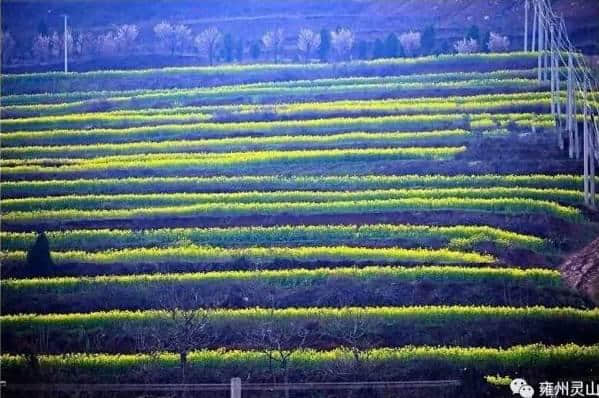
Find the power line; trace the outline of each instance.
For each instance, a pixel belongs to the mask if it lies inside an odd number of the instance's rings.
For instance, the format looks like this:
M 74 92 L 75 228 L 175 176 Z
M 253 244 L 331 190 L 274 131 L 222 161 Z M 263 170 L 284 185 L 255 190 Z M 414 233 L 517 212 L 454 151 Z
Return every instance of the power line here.
M 558 134 L 558 147 L 563 150 L 565 146 L 563 132 L 561 95 L 562 87 L 561 79 L 563 74 L 566 82 L 566 125 L 569 157 L 578 159 L 580 151 L 580 142 L 578 122 L 579 118 L 578 110 L 580 109 L 583 127 L 582 127 L 584 203 L 591 208 L 595 208 L 595 161 L 599 159 L 599 102 L 596 95 L 599 90 L 599 84 L 593 76 L 582 53 L 576 50 L 569 38 L 565 22 L 563 16 L 557 16 L 548 0 L 533 0 L 533 10 L 532 51 L 537 50 L 538 56 L 537 66 L 538 70 L 537 76 L 539 83 L 546 82 L 550 76 L 551 98 L 551 112 L 555 119 L 556 130 Z M 525 52 L 528 44 L 528 0 L 525 0 Z

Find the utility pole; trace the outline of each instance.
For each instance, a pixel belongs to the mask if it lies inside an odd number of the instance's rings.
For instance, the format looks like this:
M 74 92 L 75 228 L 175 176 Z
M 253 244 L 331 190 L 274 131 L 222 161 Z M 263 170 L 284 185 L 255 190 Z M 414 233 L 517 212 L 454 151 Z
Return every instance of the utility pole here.
M 568 53 L 567 93 L 567 128 L 569 136 L 569 158 L 573 159 L 575 155 L 575 149 L 578 145 L 578 139 L 575 140 L 574 135 L 574 130 L 575 116 L 573 115 L 574 111 L 574 97 L 573 74 L 573 60 L 571 50 Z
M 561 114 L 560 91 L 559 64 L 557 52 L 558 43 L 557 42 L 557 33 L 554 26 L 550 26 L 550 43 L 551 55 L 550 59 L 551 65 L 550 73 L 551 83 L 551 112 L 554 118 L 556 128 L 558 136 L 558 146 L 562 151 L 565 147 L 564 138 L 562 132 Z
M 544 75 L 543 80 L 546 81 L 549 79 L 548 73 L 549 71 L 549 58 L 550 40 L 549 35 L 550 25 L 547 19 L 549 16 L 549 14 L 545 12 L 543 14 L 545 19 L 544 24 Z
M 549 38 L 550 42 L 551 54 L 550 62 L 551 62 L 550 76 L 551 80 L 550 84 L 551 92 L 551 113 L 555 120 L 556 113 L 555 104 L 556 106 L 555 99 L 555 94 L 556 90 L 555 83 L 554 63 L 555 59 L 554 54 L 554 35 L 553 28 L 551 28 Z
M 532 17 L 532 45 L 530 49 L 533 53 L 537 47 L 536 45 L 537 37 L 537 16 L 538 12 L 537 11 L 539 7 L 537 5 L 537 0 L 532 0 L 532 12 L 533 10 Z
M 64 72 L 67 73 L 68 71 L 68 41 L 67 20 L 67 15 L 63 13 L 64 21 Z
M 578 121 L 577 114 L 577 107 L 576 88 L 576 84 L 577 83 L 573 82 L 572 104 L 573 112 L 574 134 L 575 134 L 574 138 L 575 154 L 576 161 L 580 159 L 580 147 L 581 149 L 580 134 Z
M 525 0 L 525 4 L 524 8 L 525 12 L 524 20 L 525 18 L 524 43 L 524 52 L 528 52 L 528 26 L 529 20 L 528 16 L 529 10 L 529 0 Z
M 524 0 L 525 15 L 524 32 L 524 50 L 528 52 L 528 7 L 533 6 L 532 45 L 530 50 L 537 51 L 538 80 L 539 84 L 550 83 L 551 91 L 551 113 L 555 121 L 559 148 L 564 150 L 566 138 L 569 144 L 568 155 L 570 159 L 580 159 L 582 151 L 583 168 L 584 204 L 592 209 L 597 209 L 596 196 L 596 162 L 599 158 L 599 126 L 596 119 L 599 115 L 599 109 L 594 100 L 594 93 L 597 89 L 597 83 L 584 59 L 570 42 L 564 17 L 557 17 L 552 10 L 551 0 Z M 562 111 L 561 84 L 561 64 L 565 67 L 564 84 L 567 88 L 564 104 L 565 115 Z M 578 111 L 580 111 L 581 126 L 578 119 Z M 568 60 L 561 58 L 567 53 Z
M 593 132 L 594 125 L 592 122 L 592 110 L 587 102 L 589 91 L 592 87 L 589 83 L 588 77 L 585 77 L 583 88 L 583 144 L 583 163 L 584 175 L 583 179 L 585 204 L 592 209 L 595 209 L 595 197 L 596 193 L 595 182 L 595 158 L 594 143 L 591 136 Z
M 544 27 L 543 29 L 543 10 L 539 1 L 538 3 L 538 22 L 537 26 L 538 30 L 538 51 L 539 49 L 538 56 L 538 80 L 540 84 L 543 78 L 543 53 L 544 49 L 543 36 Z
M 559 51 L 560 51 L 559 47 L 562 40 L 561 29 L 556 33 L 557 37 L 553 39 L 558 41 L 553 41 L 553 50 L 555 74 L 556 101 L 556 106 L 557 118 L 561 134 L 563 125 L 562 120 L 562 114 L 561 91 L 560 64 L 561 57 Z M 562 147 L 563 145 L 563 136 L 562 138 Z

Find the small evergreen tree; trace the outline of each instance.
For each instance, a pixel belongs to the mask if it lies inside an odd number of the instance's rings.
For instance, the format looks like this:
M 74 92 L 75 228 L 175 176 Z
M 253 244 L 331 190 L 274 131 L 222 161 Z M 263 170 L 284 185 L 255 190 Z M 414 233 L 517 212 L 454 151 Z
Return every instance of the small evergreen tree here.
M 377 59 L 384 58 L 385 54 L 385 47 L 382 41 L 383 40 L 381 40 L 377 38 L 374 43 L 373 59 Z
M 37 26 L 37 32 L 39 35 L 48 36 L 48 34 L 49 34 L 47 25 L 43 19 L 41 20 L 40 20 Z
M 30 270 L 33 270 L 43 275 L 50 273 L 51 270 L 54 264 L 51 258 L 50 251 L 49 242 L 44 232 L 39 232 L 35 242 L 30 248 L 27 254 L 27 264 Z
M 480 43 L 480 31 L 477 25 L 472 25 L 469 29 L 466 35 L 466 39 L 473 39 Z
M 368 45 L 366 41 L 362 40 L 360 40 L 357 46 L 358 56 L 359 59 L 364 60 L 368 58 L 368 53 L 367 55 L 368 49 Z
M 387 37 L 385 41 L 384 48 L 384 53 L 386 58 L 394 58 L 398 56 L 399 54 L 399 41 L 395 33 L 390 33 Z
M 260 44 L 259 42 L 255 42 L 251 45 L 250 50 L 250 54 L 254 60 L 258 59 L 260 57 L 261 49 Z
M 489 52 L 490 51 L 489 47 L 489 43 L 491 38 L 491 32 L 487 31 L 483 36 L 482 42 L 480 44 L 481 51 L 485 52 Z
M 441 42 L 439 54 L 448 54 L 452 52 L 452 48 L 448 40 L 444 40 Z
M 235 51 L 235 58 L 240 64 L 243 60 L 244 44 L 242 39 L 239 39 L 236 44 Z
M 233 37 L 230 32 L 224 35 L 223 44 L 224 58 L 225 62 L 229 63 L 233 61 L 234 45 Z
M 434 26 L 430 25 L 422 32 L 421 43 L 422 49 L 425 55 L 429 55 L 433 53 L 435 48 L 435 42 L 436 40 Z
M 327 62 L 328 60 L 331 47 L 331 32 L 327 29 L 322 29 L 320 33 L 320 37 L 319 56 L 321 62 Z

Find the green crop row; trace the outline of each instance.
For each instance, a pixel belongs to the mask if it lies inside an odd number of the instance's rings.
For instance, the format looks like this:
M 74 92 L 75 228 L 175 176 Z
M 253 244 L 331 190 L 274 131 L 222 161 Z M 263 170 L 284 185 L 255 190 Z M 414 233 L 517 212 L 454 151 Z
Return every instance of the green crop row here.
M 34 173 L 40 175 L 68 174 L 69 173 L 125 170 L 123 171 L 167 169 L 171 170 L 201 168 L 208 170 L 221 171 L 235 169 L 238 173 L 245 167 L 256 165 L 268 165 L 272 167 L 276 165 L 305 164 L 312 162 L 355 162 L 369 160 L 398 160 L 411 159 L 434 160 L 451 159 L 456 155 L 465 151 L 466 147 L 404 147 L 384 149 L 346 149 L 312 150 L 267 151 L 220 153 L 181 153 L 117 156 L 87 159 L 81 159 L 73 165 L 72 159 L 56 160 L 62 163 L 69 163 L 59 168 L 33 164 L 29 166 L 29 161 L 25 161 L 25 165 L 19 165 L 19 160 L 13 160 L 16 166 L 10 167 L 5 163 L 2 172 L 6 176 L 17 176 L 24 173 Z
M 407 239 L 421 242 L 433 239 L 442 239 L 452 248 L 469 249 L 479 242 L 491 241 L 502 247 L 518 246 L 537 251 L 547 250 L 548 246 L 544 240 L 535 236 L 520 234 L 486 226 L 469 226 L 463 225 L 442 227 L 423 225 L 340 225 L 252 227 L 214 228 L 186 228 L 139 230 L 83 230 L 49 231 L 47 235 L 52 249 L 57 251 L 80 250 L 89 251 L 139 247 L 165 247 L 179 245 L 184 242 L 199 245 L 227 247 L 248 246 L 281 246 L 291 244 L 301 246 L 321 245 L 328 246 L 358 242 L 362 244 L 387 242 L 389 245 L 397 240 Z M 36 233 L 0 232 L 3 250 L 8 251 L 20 250 L 25 251 L 35 242 Z
M 236 141 L 232 139 L 241 135 L 261 137 L 288 135 L 310 136 L 337 135 L 344 133 L 357 133 L 388 132 L 405 133 L 414 131 L 471 127 L 479 130 L 497 127 L 504 127 L 512 123 L 524 126 L 551 127 L 554 121 L 551 115 L 530 113 L 464 114 L 450 114 L 371 116 L 350 118 L 340 117 L 321 119 L 280 120 L 260 122 L 241 122 L 219 123 L 211 122 L 134 127 L 119 129 L 56 130 L 23 131 L 7 133 L 3 136 L 3 147 L 78 145 L 129 143 L 152 141 L 170 143 L 174 140 L 214 139 L 230 137 L 234 145 Z
M 534 319 L 560 318 L 564 321 L 581 320 L 599 321 L 599 309 L 549 308 L 539 307 L 453 306 L 410 306 L 401 307 L 291 308 L 278 309 L 266 308 L 230 309 L 212 309 L 206 311 L 211 321 L 218 322 L 252 321 L 265 323 L 271 320 L 275 323 L 298 322 L 311 320 L 329 322 L 339 319 L 346 320 L 375 318 L 381 321 L 391 322 L 401 320 L 415 322 L 435 323 L 442 321 L 466 322 L 477 320 L 485 320 L 506 319 L 521 323 Z M 62 314 L 24 314 L 0 316 L 4 331 L 22 332 L 29 328 L 38 328 L 43 327 L 65 329 L 73 329 L 114 328 L 125 323 L 136 323 L 141 325 L 156 324 L 167 324 L 173 322 L 171 311 L 165 310 L 125 311 L 114 310 L 105 312 Z
M 428 96 L 504 93 L 545 90 L 548 86 L 531 79 L 483 79 L 452 82 L 358 84 L 326 86 L 262 87 L 224 86 L 213 88 L 201 88 L 142 94 L 126 97 L 112 97 L 99 100 L 88 100 L 59 104 L 23 105 L 4 107 L 2 113 L 4 117 L 47 116 L 74 113 L 83 113 L 88 111 L 114 109 L 140 109 L 161 106 L 209 105 L 226 104 L 296 102 L 302 102 L 325 98 L 329 100 L 350 98 L 357 99 L 407 97 Z
M 420 364 L 422 371 L 434 364 L 444 364 L 450 375 L 458 376 L 460 370 L 471 367 L 488 373 L 526 370 L 538 375 L 550 369 L 563 369 L 560 375 L 580 376 L 576 371 L 593 368 L 599 360 L 599 345 L 584 346 L 573 344 L 554 346 L 534 345 L 514 346 L 508 348 L 407 346 L 399 348 L 382 348 L 369 350 L 362 356 L 363 366 L 369 374 L 370 378 L 378 380 L 392 380 L 403 379 Z M 179 354 L 172 353 L 118 355 L 98 354 L 41 355 L 37 358 L 42 375 L 61 375 L 61 382 L 80 382 L 91 377 L 98 382 L 120 382 L 141 379 L 137 370 L 143 370 L 144 380 L 176 380 L 180 367 Z M 230 350 L 202 351 L 190 352 L 187 358 L 189 378 L 201 382 L 223 382 L 242 374 L 252 374 L 252 380 L 264 381 L 272 379 L 272 361 L 265 352 Z M 313 381 L 336 379 L 329 370 L 344 364 L 347 366 L 355 361 L 354 353 L 347 349 L 339 348 L 331 351 L 297 350 L 290 354 L 288 365 L 290 380 Z M 29 376 L 30 358 L 23 355 L 7 355 L 2 355 L 3 377 L 9 382 L 40 382 L 40 375 Z
M 52 258 L 57 265 L 74 263 L 99 265 L 100 267 L 104 264 L 125 264 L 131 266 L 142 264 L 164 264 L 169 263 L 188 264 L 227 264 L 243 261 L 251 262 L 259 266 L 267 266 L 282 260 L 310 262 L 318 261 L 349 262 L 366 261 L 376 263 L 416 262 L 437 264 L 482 263 L 491 263 L 496 260 L 490 255 L 444 249 L 407 249 L 395 247 L 387 248 L 371 248 L 340 246 L 320 247 L 259 247 L 229 248 L 189 245 L 184 246 L 161 248 L 133 248 L 95 252 L 74 251 L 60 252 L 52 252 Z M 26 251 L 0 252 L 0 259 L 7 263 L 20 265 L 26 263 Z
M 58 129 L 123 128 L 177 124 L 192 124 L 213 119 L 275 120 L 283 118 L 294 118 L 342 116 L 379 116 L 451 113 L 478 112 L 492 113 L 536 110 L 543 109 L 548 112 L 550 103 L 549 98 L 536 100 L 495 100 L 491 102 L 474 102 L 458 103 L 446 101 L 442 102 L 426 102 L 416 101 L 404 104 L 390 101 L 368 104 L 364 101 L 349 104 L 330 102 L 300 104 L 303 106 L 282 105 L 270 106 L 253 106 L 240 110 L 227 110 L 235 107 L 195 107 L 177 108 L 168 111 L 148 113 L 122 112 L 92 113 L 75 114 L 63 116 L 49 116 L 14 119 L 3 119 L 3 132 L 14 132 Z M 212 112 L 207 114 L 199 112 Z
M 250 120 L 259 117 L 303 117 L 307 115 L 318 114 L 322 115 L 343 113 L 350 114 L 364 112 L 387 114 L 401 114 L 457 112 L 483 112 L 487 109 L 496 113 L 504 109 L 515 109 L 520 112 L 526 112 L 526 108 L 540 109 L 547 109 L 550 104 L 551 96 L 549 92 L 536 92 L 499 93 L 467 96 L 400 98 L 365 100 L 346 100 L 315 102 L 305 102 L 266 104 L 246 104 L 188 107 L 179 107 L 167 109 L 159 109 L 123 110 L 104 113 L 108 115 L 149 115 L 164 116 L 171 114 L 209 113 L 214 116 L 237 117 L 244 117 Z M 565 108 L 566 94 L 562 92 L 562 108 Z M 64 115 L 65 121 L 77 115 Z
M 194 123 L 210 120 L 212 115 L 198 112 L 149 115 L 129 113 L 125 114 L 120 114 L 116 112 L 108 112 L 104 113 L 82 113 L 64 116 L 49 116 L 3 119 L 3 132 L 57 129 L 67 129 L 112 128 L 123 128 L 150 125 Z
M 72 130 L 53 130 L 10 133 L 3 135 L 3 147 L 11 147 L 29 145 L 46 145 L 111 143 L 145 141 L 151 140 L 163 141 L 183 138 L 187 140 L 195 138 L 220 138 L 242 134 L 275 135 L 290 134 L 317 135 L 357 131 L 371 132 L 376 131 L 392 131 L 408 129 L 413 130 L 431 130 L 437 128 L 465 127 L 467 121 L 465 114 L 451 114 L 449 115 L 408 115 L 377 117 L 339 118 L 260 122 L 214 123 L 212 122 L 176 125 L 151 126 L 122 129 L 95 129 L 78 131 Z
M 195 273 L 151 274 L 80 277 L 67 277 L 16 279 L 5 279 L 0 282 L 3 294 L 14 294 L 32 296 L 38 293 L 67 293 L 84 295 L 104 286 L 122 286 L 135 291 L 138 297 L 143 296 L 145 289 L 189 285 L 198 287 L 232 283 L 259 282 L 280 286 L 293 286 L 310 285 L 333 278 L 349 278 L 363 280 L 379 279 L 391 283 L 419 280 L 442 282 L 468 282 L 481 283 L 493 280 L 512 282 L 528 282 L 546 287 L 562 285 L 559 271 L 534 268 L 529 269 L 486 267 L 448 266 L 424 266 L 406 267 L 372 266 L 363 268 L 351 267 L 308 269 L 296 269 L 245 271 L 219 271 Z
M 8 132 L 34 130 L 88 128 L 123 128 L 150 125 L 195 123 L 213 118 L 215 119 L 274 120 L 281 118 L 304 118 L 318 115 L 322 117 L 329 116 L 345 116 L 422 114 L 459 112 L 460 113 L 526 111 L 541 109 L 549 111 L 550 94 L 545 92 L 485 95 L 462 97 L 432 97 L 401 99 L 340 101 L 291 103 L 271 105 L 230 105 L 164 108 L 103 112 L 79 113 L 55 116 L 46 116 L 4 119 L 3 124 L 3 131 Z
M 452 188 L 523 187 L 572 190 L 579 190 L 582 186 L 582 177 L 578 175 L 550 175 L 532 174 L 530 175 L 474 175 L 470 176 L 418 175 L 387 176 L 383 175 L 349 176 L 240 176 L 232 177 L 226 176 L 204 177 L 163 177 L 60 180 L 0 182 L 0 191 L 3 198 L 12 197 L 39 197 L 59 195 L 120 194 L 130 193 L 205 192 L 271 191 L 286 190 L 329 191 L 342 191 L 419 188 Z
M 197 140 L 189 140 L 111 144 L 48 146 L 32 146 L 3 148 L 2 153 L 4 160 L 11 159 L 59 158 L 63 157 L 74 158 L 85 158 L 156 153 L 211 152 L 229 152 L 254 150 L 309 149 L 361 148 L 380 147 L 397 147 L 417 145 L 424 145 L 431 146 L 436 145 L 459 144 L 463 143 L 471 137 L 471 133 L 461 129 L 450 130 L 415 132 L 379 132 L 375 133 L 357 132 L 327 135 L 301 135 L 238 137 Z
M 462 96 L 432 96 L 409 98 L 372 99 L 368 100 L 350 100 L 346 99 L 331 101 L 300 102 L 269 104 L 231 104 L 199 106 L 183 106 L 131 109 L 120 109 L 93 112 L 89 110 L 83 113 L 72 113 L 61 115 L 33 116 L 7 120 L 15 121 L 27 119 L 43 121 L 66 120 L 75 120 L 79 117 L 91 118 L 96 117 L 101 118 L 105 117 L 133 115 L 150 116 L 182 115 L 198 113 L 256 113 L 273 112 L 279 110 L 283 112 L 290 111 L 303 111 L 307 108 L 318 107 L 323 108 L 323 104 L 328 104 L 333 108 L 338 107 L 351 109 L 351 107 L 362 106 L 367 108 L 371 105 L 381 109 L 393 108 L 392 103 L 396 107 L 408 106 L 413 104 L 430 105 L 456 104 L 460 105 L 473 104 L 490 104 L 512 100 L 537 102 L 548 101 L 551 97 L 550 92 L 538 91 L 530 92 L 502 93 Z M 561 97 L 565 98 L 563 92 Z
M 544 129 L 555 128 L 555 120 L 553 116 L 549 114 L 533 114 L 529 113 L 509 114 L 490 114 L 475 114 L 471 115 L 470 126 L 471 130 L 480 130 L 493 129 L 502 127 L 506 127 L 512 124 L 520 127 L 524 127 L 528 128 L 533 127 Z M 583 116 L 579 114 L 577 118 L 579 121 L 583 121 Z
M 530 68 L 535 66 L 536 55 L 532 53 L 508 53 L 500 54 L 445 55 L 417 58 L 401 58 L 371 61 L 360 61 L 338 64 L 288 64 L 226 65 L 215 67 L 195 67 L 116 71 L 100 71 L 68 74 L 52 72 L 32 74 L 10 75 L 2 74 L 2 95 L 33 93 L 103 90 L 119 90 L 137 88 L 181 88 L 210 85 L 216 80 L 222 84 L 236 84 L 275 80 L 294 80 L 336 77 L 402 75 L 430 70 L 436 71 L 459 66 L 463 66 L 472 70 L 501 70 L 507 67 L 516 68 Z
M 524 69 L 520 70 L 503 70 L 488 72 L 457 72 L 392 76 L 347 77 L 307 80 L 278 81 L 244 84 L 236 87 L 284 87 L 291 88 L 301 86 L 325 86 L 398 83 L 451 82 L 478 79 L 505 79 L 524 78 L 533 79 L 537 77 L 536 69 Z M 101 91 L 59 92 L 32 94 L 9 95 L 1 97 L 4 106 L 65 103 L 93 99 L 116 97 L 127 97 L 145 94 L 156 94 L 172 92 L 179 89 L 160 89 L 156 90 L 140 89 L 133 90 Z
M 553 201 L 573 204 L 582 202 L 583 192 L 570 190 L 526 188 L 450 188 L 391 190 L 372 190 L 347 192 L 341 191 L 330 191 L 326 192 L 312 191 L 245 192 L 233 193 L 202 193 L 146 194 L 62 196 L 40 198 L 8 199 L 2 200 L 2 213 L 7 214 L 14 212 L 67 210 L 133 209 L 138 208 L 190 206 L 203 204 L 280 203 L 292 203 L 307 202 L 311 203 L 330 202 L 390 200 L 417 198 L 441 199 L 446 198 L 481 198 L 488 199 L 511 198 L 524 198 L 536 200 Z
M 589 331 L 599 326 L 599 309 L 588 310 L 568 308 L 474 306 L 409 306 L 407 307 L 353 307 L 335 308 L 323 307 L 274 309 L 270 308 L 222 309 L 211 309 L 204 312 L 206 319 L 216 336 L 221 336 L 231 330 L 254 330 L 264 325 L 274 330 L 285 331 L 291 335 L 300 332 L 300 325 L 312 323 L 312 333 L 316 328 L 326 331 L 332 326 L 336 329 L 351 329 L 358 318 L 364 326 L 364 333 L 377 335 L 385 329 L 398 330 L 413 328 L 417 330 L 426 330 L 429 326 L 463 330 L 473 323 L 507 323 L 527 325 L 537 322 L 567 323 Z M 183 320 L 173 316 L 172 311 L 162 310 L 128 311 L 113 310 L 104 312 L 62 314 L 24 314 L 0 316 L 3 334 L 29 335 L 41 329 L 54 335 L 68 336 L 77 333 L 97 333 L 99 329 L 103 335 L 112 336 L 131 337 L 137 333 L 149 335 L 157 331 L 168 337 L 168 330 L 178 326 Z M 231 335 L 227 340 L 236 340 Z M 201 348 L 200 344 L 193 348 Z
M 209 203 L 184 206 L 103 210 L 76 210 L 72 209 L 39 211 L 15 212 L 3 214 L 3 222 L 21 223 L 77 221 L 76 220 L 142 219 L 209 216 L 218 217 L 227 217 L 247 215 L 259 215 L 292 214 L 298 215 L 317 214 L 359 214 L 416 211 L 434 211 L 449 210 L 499 213 L 504 214 L 544 214 L 575 222 L 581 222 L 584 218 L 578 209 L 547 201 L 519 198 L 494 198 L 490 199 L 455 197 L 435 198 L 424 197 L 400 199 L 323 202 L 299 202 L 289 203 L 285 202 L 265 203 Z

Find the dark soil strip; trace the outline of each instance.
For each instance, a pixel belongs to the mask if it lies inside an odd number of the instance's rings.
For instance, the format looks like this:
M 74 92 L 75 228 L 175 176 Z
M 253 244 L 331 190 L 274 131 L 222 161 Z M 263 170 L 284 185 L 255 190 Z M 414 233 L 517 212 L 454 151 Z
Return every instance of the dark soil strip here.
M 77 91 L 149 89 L 184 88 L 202 86 L 212 86 L 253 83 L 263 81 L 283 81 L 340 77 L 377 76 L 393 76 L 411 74 L 462 72 L 488 72 L 506 69 L 529 69 L 536 66 L 535 59 L 510 58 L 503 60 L 491 59 L 487 61 L 457 62 L 439 62 L 416 64 L 392 64 L 374 66 L 355 64 L 334 65 L 320 70 L 301 70 L 291 71 L 284 69 L 277 71 L 268 69 L 228 75 L 224 73 L 209 75 L 202 75 L 195 73 L 167 73 L 157 70 L 153 73 L 137 76 L 125 74 L 117 76 L 108 72 L 103 75 L 89 76 L 83 75 L 76 78 L 64 78 L 59 75 L 34 79 L 25 77 L 12 77 L 6 80 L 2 86 L 2 95 L 32 93 Z M 73 71 L 85 71 L 97 69 L 127 69 L 127 63 L 120 58 L 116 66 L 99 68 L 82 63 L 73 65 Z M 36 67 L 20 68 L 12 68 L 9 73 L 31 72 Z M 172 65 L 173 57 L 168 57 L 168 65 Z M 47 66 L 43 66 L 43 70 L 47 70 Z M 136 56 L 135 63 L 139 62 Z
M 599 337 L 590 331 L 599 329 L 599 321 L 579 319 L 566 319 L 559 317 L 545 319 L 523 318 L 514 320 L 493 317 L 469 320 L 454 319 L 450 316 L 427 322 L 388 318 L 383 321 L 379 319 L 369 319 L 361 332 L 361 344 L 373 347 L 399 347 L 407 345 L 476 346 L 500 347 L 538 343 L 553 345 L 568 343 L 591 345 L 599 341 Z M 91 352 L 115 354 L 125 354 L 159 350 L 159 345 L 153 346 L 151 342 L 157 335 L 162 342 L 174 337 L 170 327 L 161 327 L 160 322 L 154 325 L 159 328 L 155 333 L 148 325 L 128 326 L 112 323 L 92 328 L 86 327 L 70 327 L 51 328 L 46 331 L 48 343 L 43 353 L 58 354 L 73 352 Z M 290 325 L 282 327 L 278 322 L 269 327 L 273 335 L 286 335 L 280 342 L 282 349 L 294 349 L 302 339 L 300 333 L 306 333 L 305 348 L 332 349 L 344 343 L 347 332 L 339 332 L 329 321 L 317 319 L 290 321 Z M 251 336 L 260 333 L 262 323 L 233 319 L 213 326 L 204 333 L 213 337 L 206 348 L 213 349 L 224 347 L 231 349 L 263 349 Z M 2 340 L 7 353 L 23 352 L 22 342 L 34 340 L 39 332 L 2 327 Z M 352 328 L 352 319 L 340 322 L 343 328 Z M 138 341 L 143 337 L 147 340 L 143 348 Z M 194 348 L 203 348 L 202 343 L 192 344 Z M 74 333 L 81 337 L 74 339 Z
M 290 307 L 403 306 L 430 305 L 489 305 L 523 307 L 530 306 L 592 308 L 592 304 L 576 292 L 564 286 L 541 285 L 533 281 L 518 281 L 506 279 L 488 279 L 484 281 L 450 280 L 439 281 L 424 277 L 416 280 L 404 280 L 385 277 L 369 279 L 340 277 L 333 276 L 325 279 L 303 280 L 278 283 L 261 280 L 246 281 L 236 280 L 204 283 L 178 282 L 174 285 L 165 283 L 126 285 L 110 284 L 79 285 L 57 292 L 29 288 L 18 291 L 2 288 L 2 314 L 35 313 L 81 313 L 116 309 L 125 310 L 144 310 L 163 307 L 166 293 L 176 286 L 180 295 L 182 307 L 188 309 L 195 305 L 207 308 L 217 305 L 222 308 L 239 308 L 266 307 L 285 308 Z M 22 300 L 25 294 L 28 300 Z
M 160 228 L 195 227 L 273 226 L 282 225 L 325 225 L 329 224 L 352 225 L 372 224 L 376 223 L 428 225 L 487 225 L 516 232 L 543 237 L 559 243 L 567 237 L 573 240 L 590 240 L 590 231 L 598 228 L 591 225 L 584 226 L 572 224 L 565 220 L 541 214 L 528 215 L 524 214 L 504 215 L 494 213 L 462 211 L 408 211 L 402 212 L 359 214 L 335 214 L 299 215 L 289 214 L 218 217 L 204 216 L 132 219 L 118 219 L 70 221 L 37 222 L 33 224 L 19 224 L 3 223 L 3 231 L 26 232 L 38 229 L 51 230 L 116 228 L 138 230 Z M 568 250 L 573 248 L 564 243 L 561 249 Z
M 261 261 L 241 257 L 228 262 L 188 262 L 182 263 L 175 260 L 167 263 L 116 263 L 106 264 L 72 263 L 61 264 L 52 269 L 50 274 L 44 274 L 44 276 L 86 276 L 161 273 L 203 272 L 240 270 L 244 271 L 294 269 L 302 268 L 309 269 L 345 267 L 361 267 L 385 265 L 392 266 L 415 266 L 426 265 L 420 262 L 406 261 L 391 262 L 373 261 L 355 261 L 345 260 L 337 261 L 314 259 L 316 260 L 303 260 L 277 259 Z M 2 266 L 2 274 L 4 278 L 24 278 L 36 275 L 35 270 L 28 269 L 26 265 L 22 263 L 5 262 Z M 486 264 L 467 264 L 472 267 L 483 266 L 506 266 L 502 264 Z M 439 263 L 438 265 L 456 265 Z
M 469 159 L 440 161 L 422 160 L 331 162 L 310 162 L 291 164 L 267 164 L 255 166 L 247 165 L 240 165 L 240 167 L 226 170 L 220 169 L 201 168 L 161 169 L 143 169 L 139 170 L 117 169 L 97 171 L 67 172 L 53 172 L 51 168 L 45 173 L 30 173 L 8 174 L 3 175 L 3 181 L 18 181 L 55 179 L 64 180 L 82 178 L 92 179 L 138 177 L 197 177 L 255 175 L 277 175 L 288 176 L 319 175 L 334 176 L 379 174 L 377 175 L 441 174 L 450 176 L 464 174 L 470 175 L 477 174 L 571 174 L 578 175 L 582 173 L 582 163 L 578 161 L 564 160 L 553 160 L 540 157 L 534 160 L 525 160 L 515 161 L 508 159 L 489 161 L 477 160 L 468 156 Z

